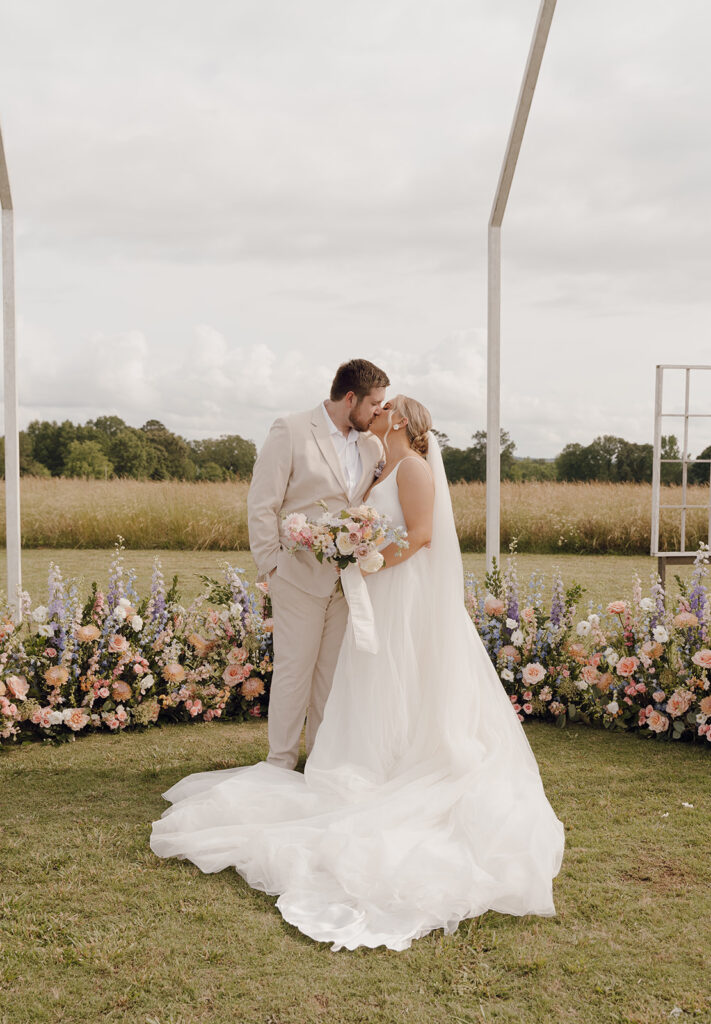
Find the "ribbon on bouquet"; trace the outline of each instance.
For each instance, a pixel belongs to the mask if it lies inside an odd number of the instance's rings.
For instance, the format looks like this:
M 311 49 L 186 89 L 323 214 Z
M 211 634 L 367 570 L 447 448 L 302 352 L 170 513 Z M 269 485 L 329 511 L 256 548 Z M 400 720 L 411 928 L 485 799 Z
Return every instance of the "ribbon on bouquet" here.
M 341 571 L 340 576 L 344 594 L 349 607 L 349 618 L 354 637 L 356 649 L 374 654 L 378 653 L 379 647 L 379 642 L 372 605 L 366 582 L 357 563 L 350 563 Z

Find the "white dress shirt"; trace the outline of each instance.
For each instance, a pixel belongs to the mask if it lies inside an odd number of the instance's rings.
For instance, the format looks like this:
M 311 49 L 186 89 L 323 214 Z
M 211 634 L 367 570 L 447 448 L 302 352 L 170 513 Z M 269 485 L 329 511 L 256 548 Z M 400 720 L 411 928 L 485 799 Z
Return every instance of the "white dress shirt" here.
M 324 403 L 322 403 L 322 410 L 337 454 L 341 465 L 348 489 L 348 495 L 349 501 L 357 487 L 362 475 L 362 463 L 357 442 L 360 433 L 352 427 L 347 438 L 330 417 Z

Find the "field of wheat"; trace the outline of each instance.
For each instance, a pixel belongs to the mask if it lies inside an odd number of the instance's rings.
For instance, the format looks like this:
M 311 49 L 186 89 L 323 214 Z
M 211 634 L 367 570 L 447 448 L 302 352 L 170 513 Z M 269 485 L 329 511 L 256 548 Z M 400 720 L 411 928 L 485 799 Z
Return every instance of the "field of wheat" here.
M 25 548 L 110 548 L 120 534 L 129 549 L 154 549 L 235 551 L 248 549 L 246 509 L 247 483 L 202 483 L 113 480 L 103 481 L 24 478 L 22 482 L 22 540 Z M 518 551 L 532 553 L 647 554 L 650 548 L 651 490 L 650 485 L 589 483 L 503 482 L 502 491 L 501 537 L 504 551 L 516 539 Z M 462 550 L 476 552 L 485 548 L 485 484 L 453 484 L 451 492 Z M 690 511 L 687 522 L 687 547 L 693 549 L 708 538 L 708 514 L 702 510 Z M 661 537 L 664 550 L 679 548 L 679 512 L 663 511 Z M 709 487 L 690 488 L 689 501 L 693 504 L 708 504 Z M 679 503 L 679 489 L 667 488 L 661 503 Z M 0 488 L 0 513 L 4 539 L 4 490 Z

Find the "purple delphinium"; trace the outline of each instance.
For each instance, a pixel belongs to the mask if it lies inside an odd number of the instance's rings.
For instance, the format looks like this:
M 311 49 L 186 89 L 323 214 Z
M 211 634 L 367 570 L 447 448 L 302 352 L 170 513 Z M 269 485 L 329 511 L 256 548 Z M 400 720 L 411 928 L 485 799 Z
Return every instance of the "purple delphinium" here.
M 552 600 L 550 620 L 553 626 L 557 628 L 561 625 L 565 612 L 565 589 L 560 571 L 557 569 L 553 577 Z

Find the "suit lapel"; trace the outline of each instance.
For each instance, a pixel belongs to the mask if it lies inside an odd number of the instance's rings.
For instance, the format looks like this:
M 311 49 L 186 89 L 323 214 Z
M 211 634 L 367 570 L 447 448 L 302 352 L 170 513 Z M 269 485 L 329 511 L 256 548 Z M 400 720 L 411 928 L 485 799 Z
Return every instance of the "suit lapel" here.
M 319 405 L 314 411 L 312 417 L 312 429 L 315 439 L 324 458 L 340 484 L 347 499 L 348 495 L 348 489 L 341 465 L 324 418 L 322 409 Z

